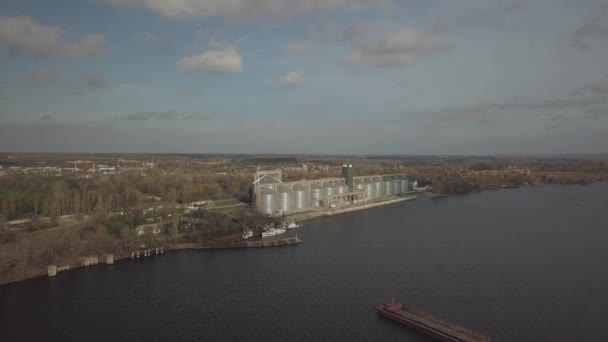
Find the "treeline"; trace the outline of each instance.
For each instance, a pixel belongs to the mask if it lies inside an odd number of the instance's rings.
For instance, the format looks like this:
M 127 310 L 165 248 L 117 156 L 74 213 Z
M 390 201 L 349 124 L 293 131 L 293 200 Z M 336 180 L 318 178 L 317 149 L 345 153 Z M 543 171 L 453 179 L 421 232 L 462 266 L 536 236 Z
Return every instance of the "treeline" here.
M 481 191 L 482 188 L 480 184 L 474 181 L 469 179 L 457 178 L 452 178 L 450 179 L 433 179 L 432 184 L 433 192 L 439 194 L 465 194 L 473 192 Z
M 38 176 L 10 176 L 0 179 L 0 221 L 34 217 L 49 217 L 53 219 L 59 216 L 69 214 L 89 214 L 99 211 L 117 211 L 134 208 L 140 208 L 160 202 L 183 203 L 206 199 L 235 198 L 242 201 L 248 201 L 251 178 L 244 175 L 221 176 L 181 173 L 173 174 L 165 174 L 157 169 L 146 176 L 128 174 L 96 177 L 88 179 L 62 178 Z

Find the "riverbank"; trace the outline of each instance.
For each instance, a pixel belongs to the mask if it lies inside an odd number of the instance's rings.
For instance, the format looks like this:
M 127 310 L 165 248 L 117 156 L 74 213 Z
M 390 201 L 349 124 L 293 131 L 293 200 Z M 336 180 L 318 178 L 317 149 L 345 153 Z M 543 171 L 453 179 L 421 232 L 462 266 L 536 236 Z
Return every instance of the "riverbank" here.
M 426 197 L 441 197 L 441 195 L 425 192 L 420 192 L 408 196 L 398 197 L 389 197 L 373 201 L 374 202 L 362 203 L 342 207 L 314 210 L 309 210 L 286 215 L 286 219 L 289 221 L 300 222 L 308 220 L 313 218 L 325 216 L 333 216 L 347 213 L 395 204 L 399 203 L 412 201 L 419 198 Z
M 188 243 L 175 245 L 171 250 L 190 250 L 213 249 L 223 249 L 246 248 L 254 248 L 275 247 L 293 245 L 302 243 L 301 239 L 297 237 L 288 237 L 269 240 L 262 240 L 248 241 L 244 240 L 227 243 L 202 243 L 198 244 L 194 243 Z
M 302 243 L 302 240 L 295 236 L 286 237 L 264 240 L 255 240 L 251 241 L 245 240 L 241 240 L 240 234 L 234 234 L 203 243 L 181 243 L 162 248 L 164 252 L 176 250 L 192 250 L 215 249 L 257 248 L 288 246 Z M 96 266 L 100 264 L 114 264 L 122 260 L 132 259 L 132 253 L 121 253 L 119 254 L 112 254 L 111 258 L 112 262 L 107 262 L 107 255 L 103 254 L 99 255 L 95 255 L 85 258 L 78 258 L 61 264 L 53 265 L 48 265 L 29 270 L 24 276 L 18 278 L 0 281 L 0 286 L 7 285 L 35 278 L 50 276 L 48 266 L 55 266 L 54 271 L 52 276 L 54 277 L 61 273 L 72 271 L 82 268 Z M 162 255 L 153 253 L 149 256 L 142 256 L 135 260 L 143 260 Z M 95 260 L 95 262 L 85 262 L 84 259 Z
M 351 206 L 342 208 L 330 209 L 322 212 L 321 216 L 332 216 L 344 214 L 353 212 L 363 210 L 395 204 L 400 203 L 411 201 L 417 199 L 417 196 L 406 196 L 404 197 L 384 200 L 382 201 L 365 204 Z

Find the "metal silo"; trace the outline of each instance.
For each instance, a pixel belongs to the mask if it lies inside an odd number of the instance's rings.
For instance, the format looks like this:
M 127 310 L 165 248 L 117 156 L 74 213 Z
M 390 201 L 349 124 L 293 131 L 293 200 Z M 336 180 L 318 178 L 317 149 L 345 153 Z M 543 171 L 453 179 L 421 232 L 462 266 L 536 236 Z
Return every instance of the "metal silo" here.
M 277 211 L 277 193 L 273 191 L 264 191 L 258 196 L 260 196 L 259 201 L 259 211 L 266 214 L 272 214 L 276 209 Z
M 315 186 L 311 188 L 311 206 L 314 207 L 320 207 L 325 199 L 325 189 L 319 186 Z
M 294 192 L 290 190 L 286 189 L 278 192 L 278 209 L 276 210 L 280 210 L 284 212 L 288 212 L 293 210 L 295 201 L 294 196 Z
M 348 192 L 349 192 L 349 186 L 345 184 L 341 184 L 336 187 L 337 192 L 336 190 L 337 195 L 338 194 L 344 194 Z
M 294 206 L 294 210 L 301 210 L 309 208 L 311 205 L 311 192 L 307 190 L 309 189 L 303 188 L 296 188 L 294 191 L 294 195 L 295 201 Z
M 405 180 L 401 180 L 402 184 L 402 189 L 403 193 L 405 193 L 409 192 L 410 188 L 409 181 L 408 179 L 403 179 Z
M 393 185 L 393 195 L 398 195 L 403 193 L 402 188 L 402 184 L 401 180 L 397 179 L 392 181 Z
M 324 186 L 325 192 L 325 194 L 326 198 L 335 194 L 336 194 L 336 188 L 331 184 L 327 184 Z
M 373 183 L 365 183 L 363 184 L 365 191 L 366 189 L 366 195 L 367 199 L 370 199 L 376 196 L 374 194 L 375 192 L 375 188 Z
M 357 190 L 365 190 L 365 183 L 358 182 L 354 184 L 354 189 Z
M 376 198 L 380 197 L 384 197 L 384 186 L 382 181 L 377 181 L 373 183 L 374 190 L 373 193 L 373 197 Z
M 392 196 L 393 194 L 393 185 L 392 181 L 388 180 L 383 182 L 384 190 L 384 196 Z

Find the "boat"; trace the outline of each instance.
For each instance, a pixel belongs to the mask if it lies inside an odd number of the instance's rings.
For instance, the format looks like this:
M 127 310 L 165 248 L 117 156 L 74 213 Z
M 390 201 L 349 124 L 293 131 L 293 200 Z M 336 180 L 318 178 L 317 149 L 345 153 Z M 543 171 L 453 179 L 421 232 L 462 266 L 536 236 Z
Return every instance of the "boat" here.
M 251 229 L 247 229 L 241 234 L 241 238 L 244 240 L 246 240 L 250 238 L 254 235 L 252 230 Z
M 442 341 L 453 342 L 493 342 L 492 338 L 441 319 L 439 319 L 427 313 L 410 308 L 404 305 L 393 302 L 389 304 L 381 304 L 376 307 L 379 314 L 387 318 L 395 321 L 419 332 L 430 336 Z
M 262 232 L 262 237 L 266 237 L 278 235 L 282 234 L 286 232 L 286 230 L 282 228 L 270 228 Z
M 301 227 L 301 224 L 297 224 L 296 222 L 293 222 L 288 224 L 283 227 L 285 229 L 292 229 L 296 228 Z

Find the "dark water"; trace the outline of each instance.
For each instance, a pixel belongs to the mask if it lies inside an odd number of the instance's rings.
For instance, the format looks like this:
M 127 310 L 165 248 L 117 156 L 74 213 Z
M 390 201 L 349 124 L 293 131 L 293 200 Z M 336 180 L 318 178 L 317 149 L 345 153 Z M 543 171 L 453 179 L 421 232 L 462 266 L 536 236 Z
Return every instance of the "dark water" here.
M 42 278 L 0 288 L 0 341 L 358 341 L 429 341 L 403 327 L 380 317 L 374 311 L 375 304 L 395 299 L 491 336 L 500 341 L 604 341 L 608 303 L 608 183 L 585 186 L 548 186 L 496 191 L 457 197 L 420 201 L 307 222 L 298 232 L 304 243 L 298 246 L 252 250 L 189 251 L 168 253 L 161 257 L 143 262 L 127 261 L 64 273 L 53 279 Z

